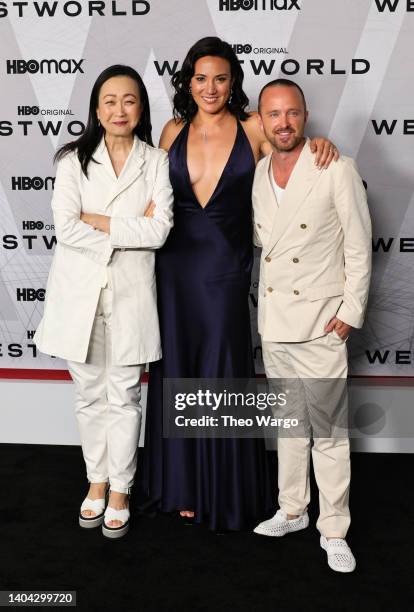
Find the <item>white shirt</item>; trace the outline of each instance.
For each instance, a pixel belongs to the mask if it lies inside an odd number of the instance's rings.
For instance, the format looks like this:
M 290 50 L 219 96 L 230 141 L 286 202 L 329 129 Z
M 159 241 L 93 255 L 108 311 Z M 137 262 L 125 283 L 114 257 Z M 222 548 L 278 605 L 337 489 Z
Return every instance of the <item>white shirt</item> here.
M 276 202 L 278 207 L 280 207 L 285 189 L 284 189 L 278 186 L 276 182 L 274 176 L 272 167 L 271 163 L 269 169 L 269 174 L 271 183 L 275 196 Z

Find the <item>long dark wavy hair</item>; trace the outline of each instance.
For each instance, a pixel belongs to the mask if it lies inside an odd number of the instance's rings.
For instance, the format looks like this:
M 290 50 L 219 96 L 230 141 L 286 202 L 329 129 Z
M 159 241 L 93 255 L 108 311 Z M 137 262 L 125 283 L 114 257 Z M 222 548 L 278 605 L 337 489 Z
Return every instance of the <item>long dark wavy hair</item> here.
M 201 58 L 207 56 L 214 56 L 222 58 L 229 62 L 231 71 L 231 76 L 233 81 L 231 97 L 227 103 L 228 108 L 231 113 L 240 120 L 246 120 L 249 115 L 245 110 L 249 103 L 249 100 L 242 87 L 244 78 L 244 74 L 237 57 L 231 46 L 226 42 L 217 37 L 205 37 L 196 42 L 189 50 L 183 62 L 181 69 L 173 75 L 171 82 L 175 90 L 175 94 L 173 100 L 173 111 L 176 121 L 191 122 L 195 115 L 198 108 L 190 92 L 190 81 L 194 74 L 194 69 L 196 61 Z
M 93 155 L 104 133 L 104 130 L 98 120 L 96 110 L 98 106 L 99 94 L 104 83 L 112 77 L 121 76 L 127 76 L 134 80 L 137 84 L 142 108 L 142 113 L 139 122 L 133 132 L 143 141 L 153 146 L 152 135 L 152 129 L 148 94 L 146 88 L 142 79 L 135 69 L 129 66 L 117 64 L 106 68 L 98 77 L 93 86 L 90 97 L 88 118 L 85 130 L 79 138 L 62 146 L 55 154 L 54 161 L 55 162 L 61 159 L 70 152 L 76 150 L 77 154 L 82 170 L 86 177 L 89 163 L 93 159 Z

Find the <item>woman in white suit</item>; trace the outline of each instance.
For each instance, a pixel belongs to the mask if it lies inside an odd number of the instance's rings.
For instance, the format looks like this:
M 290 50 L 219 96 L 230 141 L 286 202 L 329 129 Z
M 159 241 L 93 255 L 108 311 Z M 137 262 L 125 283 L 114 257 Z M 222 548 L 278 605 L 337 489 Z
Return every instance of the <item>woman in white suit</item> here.
M 103 71 L 93 86 L 86 129 L 80 138 L 62 147 L 57 154 L 58 164 L 52 205 L 54 216 L 57 244 L 49 276 L 44 315 L 34 339 L 40 351 L 66 359 L 75 385 L 75 408 L 90 488 L 79 514 L 80 525 L 87 528 L 101 525 L 105 536 L 115 538 L 124 535 L 129 527 L 128 497 L 134 478 L 141 419 L 140 396 L 140 379 L 146 363 L 160 359 L 161 355 L 154 272 L 154 249 L 162 246 L 172 225 L 172 192 L 169 180 L 167 153 L 152 147 L 150 112 L 147 91 L 138 73 L 130 67 L 117 65 Z M 108 487 L 109 499 L 105 510 Z

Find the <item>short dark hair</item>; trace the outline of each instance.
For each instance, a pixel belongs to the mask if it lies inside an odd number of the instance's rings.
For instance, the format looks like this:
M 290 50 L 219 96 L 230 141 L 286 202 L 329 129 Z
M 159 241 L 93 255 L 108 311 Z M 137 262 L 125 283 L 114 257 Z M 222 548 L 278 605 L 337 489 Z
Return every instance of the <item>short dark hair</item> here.
M 132 67 L 118 64 L 106 68 L 97 78 L 92 88 L 89 103 L 89 112 L 86 127 L 84 133 L 77 139 L 62 146 L 57 152 L 53 161 L 58 161 L 72 151 L 76 151 L 83 173 L 87 176 L 88 165 L 93 159 L 93 155 L 101 139 L 104 134 L 104 130 L 98 120 L 96 112 L 100 91 L 104 83 L 112 77 L 121 76 L 126 76 L 132 79 L 137 83 L 142 109 L 140 120 L 134 131 L 138 138 L 152 146 L 152 129 L 148 93 L 141 77 Z
M 191 122 L 197 111 L 197 106 L 192 97 L 190 90 L 190 83 L 191 79 L 194 75 L 195 64 L 198 59 L 207 56 L 213 56 L 222 58 L 228 61 L 230 65 L 231 76 L 233 80 L 232 91 L 231 97 L 228 102 L 228 108 L 231 113 L 240 120 L 246 120 L 249 115 L 245 110 L 249 103 L 249 100 L 242 87 L 243 84 L 244 74 L 238 59 L 230 44 L 217 37 L 205 37 L 196 42 L 189 50 L 183 62 L 181 69 L 173 75 L 171 82 L 175 90 L 175 94 L 173 100 L 173 112 L 176 120 L 181 120 L 187 123 Z
M 297 88 L 302 98 L 303 101 L 305 113 L 307 109 L 306 99 L 304 93 L 302 89 L 298 84 L 291 80 L 282 78 L 271 81 L 264 85 L 260 92 L 258 102 L 258 110 L 260 114 L 260 107 L 262 95 L 265 90 L 271 87 L 276 87 L 280 86 L 293 87 Z

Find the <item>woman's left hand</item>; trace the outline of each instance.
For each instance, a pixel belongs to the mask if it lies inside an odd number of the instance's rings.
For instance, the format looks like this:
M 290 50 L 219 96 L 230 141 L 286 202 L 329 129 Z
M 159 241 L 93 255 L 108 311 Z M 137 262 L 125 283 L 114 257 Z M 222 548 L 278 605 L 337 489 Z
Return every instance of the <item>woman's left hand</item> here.
M 324 138 L 319 137 L 317 138 L 313 138 L 310 143 L 310 146 L 312 153 L 315 153 L 315 165 L 319 168 L 326 169 L 334 159 L 336 162 L 339 158 L 339 154 L 337 149 L 335 145 L 329 140 Z
M 81 213 L 80 220 L 87 224 L 91 225 L 95 230 L 98 230 L 108 234 L 110 234 L 110 217 L 105 215 L 84 213 Z
M 154 216 L 154 211 L 156 207 L 156 204 L 151 200 L 150 204 L 149 204 L 144 213 L 144 217 L 151 218 L 155 217 Z

